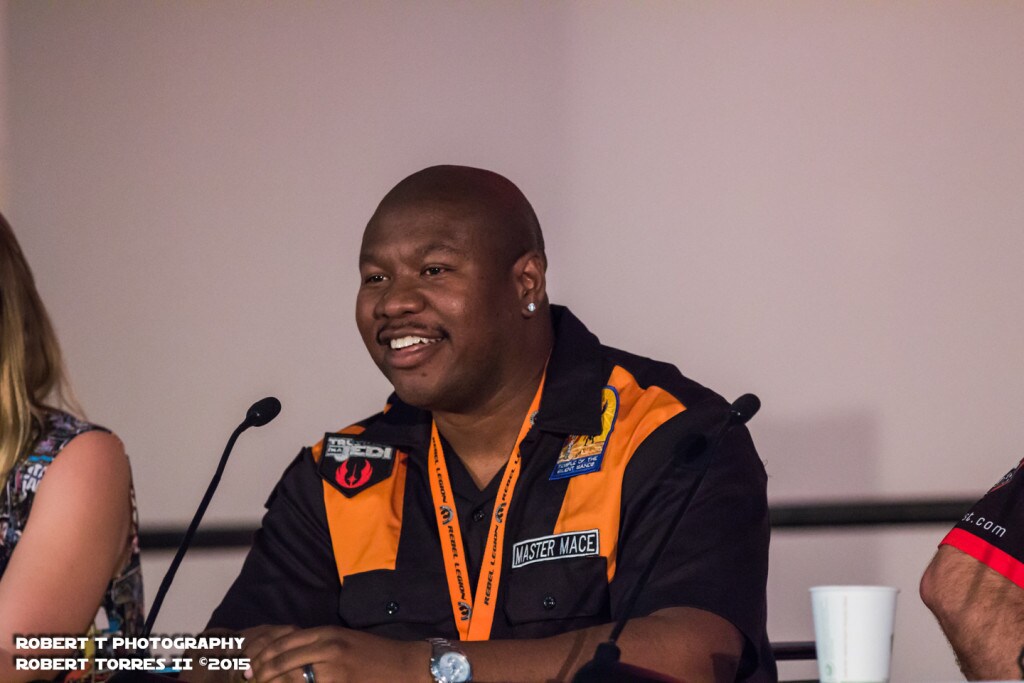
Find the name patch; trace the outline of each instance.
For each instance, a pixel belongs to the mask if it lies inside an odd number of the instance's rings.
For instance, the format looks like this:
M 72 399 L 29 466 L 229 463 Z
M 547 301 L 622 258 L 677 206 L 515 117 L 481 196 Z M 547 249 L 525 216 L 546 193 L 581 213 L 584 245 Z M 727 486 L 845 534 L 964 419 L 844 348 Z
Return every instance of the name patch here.
M 391 446 L 364 441 L 337 434 L 327 433 L 324 438 L 322 455 L 318 467 L 318 472 L 322 478 L 348 498 L 391 476 L 395 459 L 395 449 Z
M 569 532 L 522 541 L 513 545 L 513 552 L 512 569 L 538 562 L 576 557 L 596 556 L 600 554 L 599 529 L 593 529 L 585 531 Z

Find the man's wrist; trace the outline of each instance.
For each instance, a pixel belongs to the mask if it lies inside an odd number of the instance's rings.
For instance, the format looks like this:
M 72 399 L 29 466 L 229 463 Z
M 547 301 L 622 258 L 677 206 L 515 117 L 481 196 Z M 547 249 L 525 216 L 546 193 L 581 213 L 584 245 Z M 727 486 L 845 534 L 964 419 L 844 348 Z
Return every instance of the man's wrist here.
M 423 683 L 433 683 L 434 679 L 429 672 L 429 663 L 432 651 L 431 645 L 425 640 L 418 641 L 405 641 L 404 660 L 402 667 L 404 679 L 410 681 L 419 681 Z
M 434 683 L 468 683 L 472 681 L 472 669 L 467 655 L 461 647 L 451 641 L 441 638 L 430 638 L 426 640 L 431 647 L 431 655 L 429 661 L 429 673 Z

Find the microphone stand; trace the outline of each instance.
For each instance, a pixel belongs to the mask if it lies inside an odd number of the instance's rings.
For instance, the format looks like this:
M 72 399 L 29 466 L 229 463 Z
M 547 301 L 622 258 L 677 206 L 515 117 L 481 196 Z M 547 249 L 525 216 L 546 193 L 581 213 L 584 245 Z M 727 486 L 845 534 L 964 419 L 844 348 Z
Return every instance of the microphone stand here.
M 262 426 L 270 422 L 280 413 L 281 405 L 276 397 L 267 397 L 255 403 L 248 410 L 245 419 L 235 429 L 229 438 L 212 479 L 167 571 L 164 576 L 156 595 L 140 637 L 147 638 L 151 635 L 152 629 L 163 602 L 177 571 L 219 484 L 228 459 L 239 436 L 250 427 Z M 171 680 L 171 677 L 149 672 L 126 671 L 117 673 L 110 679 L 111 683 L 145 683 Z
M 246 420 L 234 430 L 228 441 L 218 464 L 216 471 L 186 532 L 167 571 L 164 576 L 158 590 L 143 629 L 142 637 L 149 637 L 166 595 L 186 552 L 188 549 L 215 491 L 218 486 L 229 456 L 237 439 L 243 431 L 247 430 L 251 426 Z

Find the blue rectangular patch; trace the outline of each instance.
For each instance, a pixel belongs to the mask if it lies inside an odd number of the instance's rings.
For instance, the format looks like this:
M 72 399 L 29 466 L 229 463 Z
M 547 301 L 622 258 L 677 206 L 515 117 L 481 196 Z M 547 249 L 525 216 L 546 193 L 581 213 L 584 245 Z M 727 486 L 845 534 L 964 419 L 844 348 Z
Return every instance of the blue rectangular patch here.
M 619 399 L 617 391 L 612 386 L 605 386 L 602 395 L 602 432 L 597 435 L 575 435 L 568 437 L 548 480 L 564 479 L 600 470 L 608 439 L 612 433 L 617 416 Z
M 555 480 L 567 478 L 600 470 L 603 454 L 603 452 L 597 455 L 588 456 L 581 458 L 558 462 L 549 478 L 551 480 Z

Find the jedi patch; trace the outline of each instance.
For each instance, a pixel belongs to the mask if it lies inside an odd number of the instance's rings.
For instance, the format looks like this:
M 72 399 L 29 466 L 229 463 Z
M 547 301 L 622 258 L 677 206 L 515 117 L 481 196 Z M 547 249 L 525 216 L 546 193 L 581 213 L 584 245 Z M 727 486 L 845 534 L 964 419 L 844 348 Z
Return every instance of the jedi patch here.
M 572 477 L 600 470 L 608 440 L 612 433 L 617 416 L 619 405 L 619 397 L 617 392 L 612 386 L 606 386 L 602 393 L 601 433 L 597 435 L 573 435 L 568 437 L 564 445 L 549 479 L 554 480 Z
M 324 436 L 322 455 L 317 469 L 320 476 L 347 497 L 351 497 L 371 486 L 388 478 L 392 473 L 396 451 L 392 446 L 364 441 L 343 435 L 329 433 Z
M 533 563 L 578 557 L 598 556 L 600 552 L 599 529 L 563 533 L 522 541 L 513 545 L 512 564 L 513 569 Z

